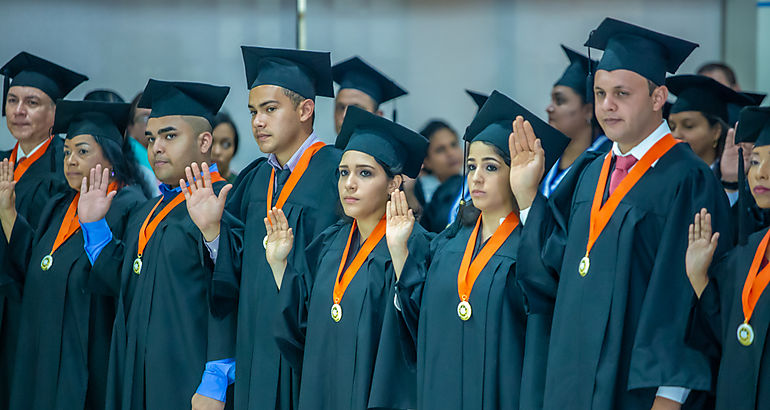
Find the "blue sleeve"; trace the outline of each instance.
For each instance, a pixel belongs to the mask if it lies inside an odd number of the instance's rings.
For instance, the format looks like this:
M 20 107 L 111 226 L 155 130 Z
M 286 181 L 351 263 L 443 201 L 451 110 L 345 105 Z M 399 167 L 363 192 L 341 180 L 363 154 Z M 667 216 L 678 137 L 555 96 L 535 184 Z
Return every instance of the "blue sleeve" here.
M 80 224 L 83 232 L 84 240 L 84 247 L 87 255 L 92 265 L 93 265 L 101 252 L 104 248 L 113 238 L 112 233 L 105 219 L 103 219 L 93 222 Z
M 196 393 L 225 403 L 227 387 L 235 381 L 235 359 L 226 359 L 207 362 L 204 371 L 201 382 Z

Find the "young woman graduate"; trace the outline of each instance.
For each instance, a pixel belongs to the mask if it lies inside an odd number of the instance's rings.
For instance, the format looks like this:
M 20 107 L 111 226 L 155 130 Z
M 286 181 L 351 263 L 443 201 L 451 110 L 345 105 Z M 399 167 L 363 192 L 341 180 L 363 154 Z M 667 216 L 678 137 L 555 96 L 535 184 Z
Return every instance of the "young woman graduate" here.
M 401 219 L 385 218 L 389 199 L 402 207 L 406 200 L 404 193 L 399 190 L 404 175 L 414 178 L 419 172 L 428 144 L 424 137 L 389 120 L 350 106 L 335 145 L 345 150 L 338 167 L 338 192 L 346 218 L 328 228 L 305 249 L 309 263 L 306 267 L 293 266 L 286 261 L 294 239 L 282 210 L 273 207 L 264 222 L 268 234 L 266 256 L 276 278 L 282 278 L 280 294 L 281 316 L 276 322 L 276 339 L 282 354 L 301 375 L 299 409 L 328 409 L 407 408 L 395 403 L 397 394 L 391 385 L 392 403 L 384 403 L 381 397 L 370 397 L 377 358 L 381 337 L 386 335 L 398 343 L 394 332 L 383 332 L 383 323 L 386 312 L 395 309 L 393 304 L 395 279 L 385 237 L 386 232 L 403 239 L 416 255 L 429 247 L 430 234 L 419 226 L 413 229 Z M 403 354 L 393 360 L 382 359 L 382 366 L 398 366 L 394 361 L 403 360 Z
M 16 213 L 12 164 L 5 160 L 0 165 L 0 217 L 5 236 L 9 241 L 8 261 L 20 272 L 24 272 L 20 335 L 13 376 L 10 400 L 10 409 L 50 409 L 54 408 L 87 409 L 103 408 L 108 350 L 115 310 L 113 297 L 96 293 L 91 284 L 91 264 L 84 250 L 84 240 L 77 211 L 89 205 L 89 194 L 95 190 L 109 190 L 114 198 L 112 207 L 107 215 L 107 222 L 114 232 L 123 233 L 129 211 L 144 199 L 139 183 L 138 167 L 130 151 L 126 152 L 123 136 L 130 104 L 96 102 L 58 101 L 53 133 L 65 133 L 63 168 L 70 189 L 53 197 L 42 212 L 39 228 L 33 227 L 23 215 Z
M 403 323 L 408 331 L 404 332 L 416 346 L 417 390 L 417 408 L 426 410 L 441 409 L 518 409 L 527 320 L 522 294 L 517 284 L 515 269 L 520 230 L 517 205 L 509 184 L 510 155 L 508 141 L 516 115 L 525 115 L 533 122 L 536 117 L 502 94 L 494 91 L 465 132 L 464 139 L 471 142 L 467 159 L 467 181 L 473 204 L 464 205 L 457 220 L 431 243 L 428 273 L 420 254 L 395 254 L 405 246 L 390 245 L 394 240 L 388 237 L 397 278 L 396 289 Z M 538 126 L 546 136 L 548 127 L 555 136 L 558 148 L 549 158 L 551 166 L 568 142 L 567 137 L 541 121 Z M 402 270 L 398 267 L 397 260 L 406 260 Z
M 766 228 L 749 236 L 745 245 L 739 245 L 713 264 L 712 259 L 719 240 L 719 233 L 712 233 L 711 215 L 705 208 L 695 215 L 693 224 L 689 228 L 689 244 L 686 255 L 686 269 L 689 280 L 698 298 L 690 318 L 688 341 L 719 361 L 719 370 L 716 379 L 716 409 L 770 409 L 770 361 L 767 354 L 767 338 L 770 325 L 770 302 L 764 291 L 770 280 L 769 255 L 770 230 Z M 770 208 L 770 108 L 748 107 L 742 111 L 735 138 L 735 143 L 744 142 L 754 143 L 748 175 L 748 183 L 757 205 L 764 210 Z

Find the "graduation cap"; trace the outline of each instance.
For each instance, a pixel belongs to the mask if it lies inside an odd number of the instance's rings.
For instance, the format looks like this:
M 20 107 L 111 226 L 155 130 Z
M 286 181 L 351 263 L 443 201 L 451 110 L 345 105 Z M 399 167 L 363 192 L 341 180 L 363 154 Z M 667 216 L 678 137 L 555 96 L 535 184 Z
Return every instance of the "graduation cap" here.
M 596 68 L 598 70 L 612 71 L 620 69 L 630 70 L 648 79 L 657 85 L 663 85 L 665 80 L 666 72 L 673 74 L 698 45 L 694 43 L 611 18 L 605 18 L 598 28 L 592 31 L 584 46 L 605 51 Z
M 740 113 L 742 109 L 747 105 L 745 104 L 736 104 L 728 103 L 728 115 L 729 119 L 728 124 L 732 127 L 739 119 Z M 752 100 L 752 104 L 748 104 L 751 106 L 760 106 L 764 100 L 767 94 L 751 92 L 739 92 L 743 95 Z
M 737 92 L 713 79 L 705 76 L 688 74 L 669 77 L 665 80 L 665 84 L 673 94 L 677 96 L 677 99 L 671 108 L 670 114 L 688 111 L 697 111 L 720 118 L 727 123 L 729 119 L 728 112 L 728 103 L 744 106 L 751 105 L 754 100 L 741 93 Z
M 332 72 L 333 80 L 340 85 L 340 89 L 355 89 L 363 92 L 371 97 L 377 105 L 409 93 L 396 83 L 359 57 L 355 56 L 332 67 Z
M 117 103 L 109 102 L 58 100 L 53 130 L 53 134 L 65 133 L 68 139 L 85 134 L 110 139 L 122 145 L 124 132 L 127 125 L 131 103 Z
M 8 92 L 11 86 L 25 86 L 37 88 L 44 92 L 54 101 L 63 98 L 78 85 L 88 79 L 88 77 L 26 52 L 21 52 L 0 68 L 0 72 L 4 77 L 3 100 L 3 111 L 1 115 L 5 116 L 5 108 Z
M 752 100 L 752 104 L 750 105 L 757 106 L 758 106 L 762 104 L 767 95 L 767 94 L 763 93 L 747 92 L 742 92 L 740 93 Z
M 292 91 L 308 99 L 315 99 L 315 96 L 334 97 L 331 68 L 330 53 L 312 51 L 245 46 L 241 46 L 244 63 L 248 89 L 263 85 L 273 85 L 282 87 Z
M 472 98 L 474 102 L 477 106 L 477 110 L 481 108 L 486 102 L 489 97 L 488 95 L 483 94 L 470 90 L 466 89 L 465 92 Z
M 738 125 L 735 135 L 735 143 L 738 144 L 742 142 L 753 143 L 755 147 L 770 145 L 770 107 L 762 107 L 750 106 L 744 108 L 740 113 Z M 738 176 L 739 180 L 738 185 L 739 194 L 738 205 L 739 209 L 738 242 L 739 245 L 746 245 L 748 236 L 751 232 L 750 221 L 751 208 L 750 203 L 751 195 L 747 191 L 746 176 L 744 167 L 743 154 L 743 149 L 739 146 Z
M 512 130 L 512 124 L 517 116 L 522 116 L 531 123 L 535 133 L 542 143 L 545 153 L 545 169 L 550 169 L 559 158 L 569 142 L 569 138 L 505 95 L 495 90 L 476 115 L 464 134 L 463 139 L 468 142 L 481 141 L 488 142 L 501 150 L 506 156 L 510 156 L 508 143 L 510 134 Z
M 588 77 L 592 66 L 596 66 L 598 62 L 590 59 L 584 55 L 568 47 L 561 45 L 562 49 L 568 58 L 570 63 L 554 86 L 560 85 L 570 87 L 585 101 L 589 101 L 588 96 L 588 92 L 589 88 L 587 82 Z
M 347 110 L 340 132 L 335 142 L 335 146 L 346 151 L 353 150 L 363 152 L 372 156 L 397 173 L 402 173 L 411 178 L 416 178 L 419 174 L 424 159 L 426 155 L 429 143 L 424 136 L 392 121 L 354 106 L 350 106 Z
M 150 119 L 172 115 L 182 115 L 203 117 L 211 123 L 222 105 L 229 92 L 229 87 L 189 82 L 174 82 L 149 79 L 138 104 L 138 108 L 151 108 Z

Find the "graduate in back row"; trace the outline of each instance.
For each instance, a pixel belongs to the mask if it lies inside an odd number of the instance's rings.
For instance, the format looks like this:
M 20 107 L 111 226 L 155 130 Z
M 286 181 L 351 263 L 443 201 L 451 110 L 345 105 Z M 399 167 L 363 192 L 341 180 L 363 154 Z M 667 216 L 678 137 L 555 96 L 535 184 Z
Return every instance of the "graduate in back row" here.
M 111 209 L 106 216 L 107 223 L 117 235 L 122 235 L 130 212 L 144 200 L 138 166 L 129 150 L 127 154 L 122 151 L 129 104 L 70 101 L 59 100 L 53 133 L 65 133 L 63 167 L 70 189 L 53 197 L 42 211 L 40 225 L 32 226 L 16 209 L 12 165 L 5 159 L 0 166 L 0 215 L 9 245 L 8 259 L 16 270 L 25 274 L 18 280 L 23 287 L 20 334 L 13 375 L 9 409 L 49 409 L 53 408 L 100 409 L 104 406 L 109 345 L 115 311 L 116 298 L 111 294 L 101 294 L 90 284 L 99 282 L 98 278 L 91 280 L 91 264 L 84 252 L 84 240 L 78 217 L 78 207 L 88 207 L 89 190 L 93 192 L 96 172 L 110 192 L 116 192 Z
M 118 237 L 104 219 L 112 205 L 104 183 L 78 212 L 84 233 L 86 253 L 93 264 L 92 271 L 104 279 L 101 284 L 104 292 L 113 292 L 118 298 L 116 317 L 112 334 L 107 381 L 106 409 L 179 409 L 188 407 L 206 363 L 232 357 L 235 326 L 233 314 L 242 249 L 242 225 L 224 210 L 226 194 L 232 187 L 218 174 L 216 165 L 208 166 L 212 141 L 211 123 L 230 89 L 206 84 L 149 80 L 138 106 L 152 109 L 146 130 L 149 160 L 158 179 L 162 195 L 142 203 L 131 212 L 124 234 Z
M 294 266 L 286 262 L 293 240 L 292 232 L 282 211 L 274 208 L 264 222 L 268 235 L 266 255 L 274 274 L 284 278 L 280 293 L 281 309 L 280 318 L 276 319 L 276 338 L 282 354 L 302 376 L 298 409 L 327 409 L 408 408 L 415 404 L 396 401 L 403 394 L 386 383 L 390 380 L 377 380 L 374 375 L 380 372 L 375 366 L 397 367 L 404 355 L 377 358 L 382 337 L 391 337 L 391 345 L 398 345 L 397 328 L 382 329 L 387 312 L 392 310 L 394 277 L 393 266 L 385 237 L 386 232 L 408 241 L 411 252 L 419 255 L 427 250 L 431 235 L 421 228 L 407 229 L 394 218 L 385 218 L 389 202 L 405 206 L 405 195 L 400 189 L 404 175 L 414 177 L 419 172 L 428 144 L 424 137 L 386 119 L 354 107 L 349 107 L 335 145 L 344 150 L 338 169 L 338 196 L 346 218 L 328 228 L 305 249 L 308 266 Z M 415 380 L 406 373 L 395 379 L 402 383 Z M 372 396 L 372 390 L 379 386 L 388 396 Z
M 689 228 L 689 244 L 686 256 L 686 273 L 698 299 L 692 314 L 688 340 L 720 363 L 716 381 L 716 408 L 722 410 L 770 409 L 770 369 L 767 357 L 767 338 L 770 325 L 770 311 L 765 291 L 770 279 L 769 254 L 770 230 L 766 228 L 749 236 L 747 243 L 736 247 L 712 264 L 717 244 L 725 240 L 712 230 L 713 216 L 704 208 L 695 217 Z M 757 205 L 762 209 L 770 209 L 770 108 L 749 107 L 742 110 L 736 136 L 736 143 L 754 143 L 748 171 L 748 183 Z
M 529 314 L 554 314 L 548 346 L 543 399 L 544 409 L 677 409 L 688 400 L 691 390 L 707 391 L 711 388 L 708 358 L 685 343 L 686 320 L 690 305 L 690 288 L 682 274 L 687 243 L 682 235 L 694 213 L 704 207 L 714 211 L 717 232 L 725 232 L 729 220 L 727 199 L 712 171 L 687 145 L 677 143 L 661 115 L 669 92 L 664 84 L 666 72 L 673 73 L 697 45 L 608 17 L 591 34 L 585 46 L 605 50 L 593 78 L 595 113 L 600 125 L 614 144 L 608 155 L 584 155 L 547 200 L 538 193 L 538 185 L 545 168 L 536 133 L 522 121 L 515 124 L 511 144 L 511 184 L 518 202 L 524 226 L 516 273 L 524 292 Z
M 417 380 L 417 408 L 426 410 L 451 409 L 517 409 L 519 405 L 527 320 L 521 291 L 515 273 L 520 236 L 518 210 L 509 183 L 510 156 L 508 141 L 514 117 L 522 114 L 536 122 L 536 117 L 500 92 L 493 92 L 469 126 L 463 138 L 471 143 L 467 159 L 467 184 L 473 201 L 462 207 L 457 220 L 431 243 L 428 259 L 408 246 L 405 235 L 387 235 L 396 275 L 397 304 L 404 329 L 403 339 L 412 360 L 416 360 Z M 537 125 L 548 145 L 549 161 L 552 165 L 568 143 L 568 138 L 541 121 Z M 404 206 L 397 206 L 396 212 L 399 219 L 407 216 Z

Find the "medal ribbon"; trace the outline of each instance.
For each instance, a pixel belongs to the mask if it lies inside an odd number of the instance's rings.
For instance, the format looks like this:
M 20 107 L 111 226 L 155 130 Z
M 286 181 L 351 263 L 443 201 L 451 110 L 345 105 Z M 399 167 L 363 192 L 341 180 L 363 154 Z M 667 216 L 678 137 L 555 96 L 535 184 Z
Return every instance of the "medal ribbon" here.
M 475 281 L 492 256 L 501 246 L 519 224 L 519 218 L 514 212 L 510 212 L 488 241 L 482 248 L 476 257 L 471 261 L 481 222 L 481 216 L 478 217 L 475 227 L 467 243 L 458 274 L 458 294 L 462 302 L 467 301 L 474 285 Z
M 587 257 L 600 234 L 606 226 L 620 202 L 650 168 L 657 161 L 679 142 L 668 133 L 652 147 L 631 170 L 609 197 L 603 206 L 602 201 L 608 179 L 612 157 L 612 152 L 607 153 L 604 160 L 594 197 L 590 213 L 589 234 L 586 250 Z
M 285 184 L 282 188 L 275 205 L 276 208 L 281 209 L 306 170 L 312 157 L 323 147 L 325 146 L 325 143 L 318 141 L 307 148 L 300 158 L 295 168 L 294 168 Z M 271 211 L 275 179 L 275 170 L 273 167 L 271 174 L 267 194 L 267 211 Z
M 767 247 L 770 240 L 770 231 L 768 231 L 763 238 L 756 251 L 746 279 L 744 285 L 742 293 L 742 306 L 745 320 L 744 323 L 748 323 L 752 315 L 757 302 L 766 287 L 770 281 L 770 263 L 760 270 L 761 263 L 764 258 Z
M 138 259 L 142 257 L 145 247 L 159 224 L 176 206 L 182 203 L 185 199 L 183 192 L 179 192 L 153 219 L 152 216 L 157 208 L 162 203 L 163 199 L 162 196 L 145 219 L 140 229 L 139 234 L 137 255 Z M 221 181 L 225 181 L 217 171 L 210 173 L 212 183 Z
M 359 269 L 366 260 L 368 256 L 386 234 L 386 219 L 383 217 L 378 223 L 370 235 L 365 241 L 362 247 L 343 274 L 343 270 L 350 250 L 353 235 L 357 228 L 355 220 L 353 223 L 337 274 L 333 291 L 333 299 L 335 304 L 339 304 L 347 288 Z
M 17 183 L 30 166 L 44 154 L 48 148 L 52 140 L 52 137 L 48 137 L 50 138 L 34 153 L 23 160 L 22 164 L 19 164 L 14 170 L 14 175 L 13 179 Z M 16 164 L 19 143 L 17 142 L 14 147 L 10 157 L 9 162 Z

